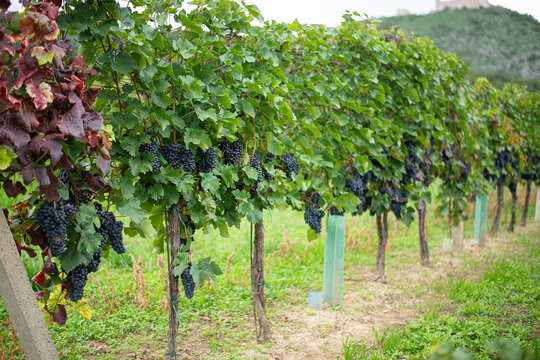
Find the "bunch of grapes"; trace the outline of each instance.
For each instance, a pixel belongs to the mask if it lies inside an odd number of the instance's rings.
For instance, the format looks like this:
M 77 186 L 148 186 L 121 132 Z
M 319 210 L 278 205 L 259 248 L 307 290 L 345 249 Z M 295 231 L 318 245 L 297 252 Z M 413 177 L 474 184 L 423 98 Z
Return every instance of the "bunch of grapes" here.
M 93 258 L 89 264 L 87 266 L 87 271 L 88 273 L 97 272 L 100 262 L 101 262 L 102 252 L 101 248 L 97 248 L 99 249 L 94 253 Z
M 339 216 L 343 216 L 345 211 L 344 210 L 340 211 L 339 210 L 337 207 L 333 206 L 329 209 L 330 215 Z
M 185 172 L 190 173 L 196 168 L 194 152 L 192 149 L 188 148 L 181 144 L 171 144 L 162 146 L 161 153 L 169 165 L 174 169 L 178 169 L 183 166 Z
M 209 173 L 215 168 L 217 164 L 217 160 L 214 149 L 210 148 L 205 151 L 204 152 L 200 147 L 197 152 L 197 156 L 198 160 L 196 163 L 196 167 L 199 172 L 204 173 Z
M 76 302 L 83 298 L 84 292 L 84 288 L 86 284 L 87 280 L 88 271 L 87 267 L 83 265 L 79 265 L 69 272 L 67 276 L 67 280 L 70 284 L 70 297 L 71 301 Z
M 288 153 L 287 153 L 282 156 L 282 158 L 283 164 L 285 168 L 284 168 L 287 178 L 292 179 L 292 174 L 298 174 L 300 167 L 299 163 L 295 160 L 292 154 Z
M 103 239 L 101 245 L 102 248 L 108 243 L 110 244 L 114 251 L 120 254 L 125 253 L 126 250 L 123 244 L 123 224 L 121 221 L 117 221 L 116 218 L 112 212 L 103 211 L 101 204 L 96 202 L 94 204 L 98 212 L 97 212 L 100 222 L 100 228 L 96 231 L 102 235 Z
M 325 215 L 324 211 L 320 210 L 318 210 L 315 206 L 311 205 L 305 210 L 304 217 L 305 222 L 311 227 L 309 228 L 313 229 L 316 233 L 320 233 L 322 229 L 322 219 Z
M 48 204 L 44 204 L 38 209 L 34 215 L 34 223 L 40 226 L 45 233 L 46 238 L 54 256 L 58 256 L 64 253 L 66 250 L 64 246 L 67 233 L 67 226 L 71 217 L 77 212 L 76 208 L 71 204 L 61 202 L 55 207 Z
M 400 220 L 402 216 L 401 212 L 403 206 L 405 206 L 408 201 L 408 191 L 404 189 L 402 190 L 398 190 L 392 186 L 380 185 L 379 192 L 388 196 L 390 204 L 390 208 L 398 220 Z
M 459 181 L 463 182 L 467 182 L 468 179 L 470 174 L 470 166 L 467 162 L 466 164 L 465 162 L 463 170 L 461 173 Z
M 260 159 L 260 154 L 257 153 L 253 155 L 252 160 L 251 167 L 257 170 L 258 172 L 258 177 L 256 181 L 257 182 L 263 181 L 262 180 L 262 173 Z
M 192 263 L 191 260 L 188 264 L 187 268 L 182 272 L 181 277 L 182 284 L 184 288 L 185 296 L 189 299 L 193 298 L 194 295 L 195 285 L 191 272 Z
M 265 164 L 272 164 L 273 166 L 275 159 L 275 155 L 271 153 L 267 153 L 265 157 Z M 269 181 L 273 179 L 273 176 L 266 171 L 266 169 L 265 168 L 264 175 L 265 179 Z
M 517 189 L 517 181 L 513 181 L 508 185 L 509 191 L 510 189 L 511 194 L 516 195 Z
M 224 158 L 224 162 L 229 165 L 238 166 L 238 162 L 243 153 L 242 140 L 242 136 L 237 133 L 237 140 L 231 143 L 230 141 L 226 140 L 219 146 L 223 153 Z
M 146 143 L 141 145 L 139 148 L 139 152 L 142 153 L 148 153 L 152 155 L 154 159 L 154 161 L 152 167 L 152 173 L 157 173 L 159 170 L 160 166 L 160 162 L 158 154 L 159 152 L 159 147 L 158 143 L 153 140 L 154 136 L 153 132 L 149 132 L 146 134 L 150 135 L 151 139 L 152 139 L 150 143 Z

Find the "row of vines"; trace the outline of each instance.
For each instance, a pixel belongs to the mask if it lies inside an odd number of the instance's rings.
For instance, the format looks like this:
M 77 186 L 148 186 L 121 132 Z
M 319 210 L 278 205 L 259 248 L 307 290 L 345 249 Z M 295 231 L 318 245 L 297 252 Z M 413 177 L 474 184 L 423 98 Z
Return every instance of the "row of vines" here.
M 385 281 L 384 262 L 389 215 L 409 224 L 417 218 L 421 222 L 419 239 L 422 264 L 429 264 L 425 228 L 426 206 L 435 198 L 440 216 L 448 218 L 449 227 L 461 221 L 470 198 L 496 185 L 500 196 L 492 232 L 499 231 L 503 190 L 508 185 L 514 199 L 512 230 L 515 222 L 517 181 L 526 181 L 528 200 L 532 183 L 539 182 L 540 138 L 539 95 L 513 84 L 497 90 L 484 78 L 471 85 L 467 79 L 467 68 L 455 55 L 443 53 L 425 38 L 406 37 L 398 28 L 384 33 L 356 13 L 348 13 L 339 27 L 265 22 L 255 6 L 229 0 L 161 1 L 25 1 L 24 13 L 8 13 L 9 1 L 1 1 L 0 64 L 0 180 L 4 192 L 13 199 L 4 210 L 19 250 L 43 258 L 43 270 L 33 278 L 44 290 L 37 295 L 51 321 L 66 322 L 65 302 L 50 304 L 62 296 L 80 303 L 88 273 L 98 271 L 101 258 L 111 251 L 125 253 L 123 235 L 146 237 L 151 226 L 158 234 L 154 245 L 166 250 L 169 258 L 171 305 L 168 358 L 175 357 L 179 277 L 189 298 L 196 288 L 222 272 L 214 260 L 190 253 L 194 233 L 216 228 L 225 236 L 245 218 L 255 225 L 253 296 L 261 327 L 260 339 L 269 340 L 270 332 L 264 308 L 264 277 L 261 252 L 264 246 L 262 216 L 265 210 L 287 207 L 303 211 L 310 239 L 317 239 L 324 216 L 368 213 L 376 218 L 379 241 L 376 281 Z

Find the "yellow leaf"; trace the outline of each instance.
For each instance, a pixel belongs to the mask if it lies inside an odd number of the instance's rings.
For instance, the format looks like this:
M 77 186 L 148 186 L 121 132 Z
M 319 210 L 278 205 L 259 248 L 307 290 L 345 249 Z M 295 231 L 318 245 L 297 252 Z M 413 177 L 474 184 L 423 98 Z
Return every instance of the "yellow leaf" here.
M 83 298 L 75 304 L 74 309 L 80 313 L 83 317 L 89 320 L 91 319 L 93 312 L 93 311 L 87 302 Z

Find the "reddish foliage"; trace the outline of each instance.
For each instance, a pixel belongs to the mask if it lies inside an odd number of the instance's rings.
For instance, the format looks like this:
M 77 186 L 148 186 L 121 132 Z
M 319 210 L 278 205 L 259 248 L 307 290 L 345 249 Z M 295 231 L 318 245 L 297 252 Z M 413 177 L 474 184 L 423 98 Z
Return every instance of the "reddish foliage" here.
M 19 23 L 20 34 L 11 33 L 6 27 L 13 18 L 7 13 L 2 11 L 0 31 L 0 51 L 9 55 L 0 59 L 0 145 L 10 146 L 17 155 L 17 160 L 9 168 L 11 174 L 0 175 L 0 179 L 10 196 L 15 196 L 25 191 L 21 183 L 14 183 L 7 181 L 10 175 L 16 172 L 21 173 L 25 184 L 29 184 L 35 178 L 39 183 L 39 191 L 50 202 L 58 197 L 58 180 L 52 171 L 66 156 L 64 142 L 76 140 L 87 145 L 86 155 L 99 158 L 97 167 L 107 174 L 109 168 L 108 141 L 102 132 L 103 118 L 90 107 L 98 95 L 99 89 L 90 89 L 86 87 L 87 78 L 94 74 L 94 70 L 90 70 L 82 57 L 78 56 L 67 58 L 71 51 L 70 40 L 58 40 L 59 30 L 55 20 L 58 15 L 60 1 L 56 2 L 43 2 L 38 5 L 28 5 L 24 14 Z

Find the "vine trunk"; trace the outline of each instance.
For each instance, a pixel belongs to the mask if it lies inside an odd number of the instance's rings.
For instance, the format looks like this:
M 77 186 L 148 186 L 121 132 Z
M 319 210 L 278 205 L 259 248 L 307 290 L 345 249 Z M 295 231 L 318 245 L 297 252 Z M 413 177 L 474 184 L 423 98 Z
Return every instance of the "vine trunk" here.
M 529 209 L 529 205 L 531 192 L 532 183 L 531 179 L 527 181 L 526 190 L 525 201 L 523 210 L 521 218 L 521 225 L 522 227 L 526 226 L 527 221 L 527 217 Z
M 176 338 L 178 334 L 178 321 L 175 310 L 178 309 L 179 284 L 178 277 L 174 276 L 170 267 L 169 272 L 169 281 L 170 303 L 169 324 L 167 346 L 167 352 L 164 360 L 172 360 L 177 358 L 176 349 Z M 181 244 L 181 226 L 179 216 L 181 216 L 183 207 L 182 202 L 171 207 L 169 214 L 169 230 L 170 252 L 170 262 L 172 263 L 179 251 Z
M 384 283 L 386 282 L 385 273 L 385 255 L 388 237 L 388 229 L 387 216 L 388 212 L 386 209 L 382 214 L 378 214 L 376 218 L 377 225 L 378 243 L 378 249 L 376 261 L 376 276 L 375 281 Z
M 500 221 L 502 212 L 504 197 L 504 183 L 500 179 L 497 184 L 497 205 L 494 219 L 489 233 L 491 235 L 489 236 L 494 236 L 498 234 L 500 226 Z
M 425 202 L 421 199 L 418 211 L 419 226 L 418 231 L 419 229 L 419 242 L 421 262 L 422 266 L 429 266 L 429 257 L 427 240 L 426 217 L 426 206 Z
M 266 313 L 265 281 L 264 268 L 264 226 L 262 218 L 258 223 L 255 224 L 255 232 L 251 264 L 252 295 L 254 308 L 257 316 L 256 327 L 258 321 L 258 341 L 263 342 L 267 342 L 271 341 L 271 332 L 269 322 Z

